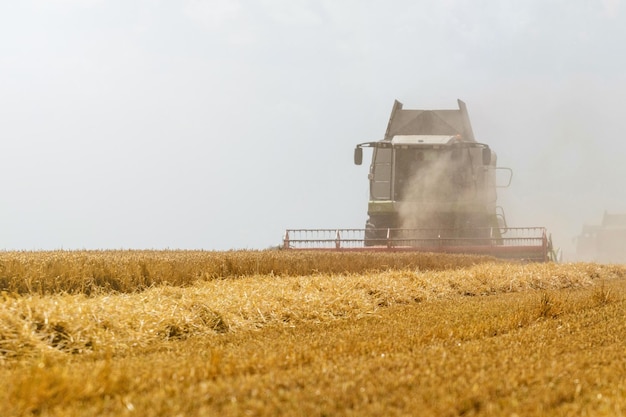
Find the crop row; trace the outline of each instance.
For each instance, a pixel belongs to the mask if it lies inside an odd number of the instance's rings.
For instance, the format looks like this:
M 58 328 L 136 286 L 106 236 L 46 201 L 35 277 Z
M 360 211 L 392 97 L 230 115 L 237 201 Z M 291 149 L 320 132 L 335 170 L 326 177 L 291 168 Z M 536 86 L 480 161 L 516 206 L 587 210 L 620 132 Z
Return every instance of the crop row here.
M 257 275 L 298 276 L 317 273 L 342 274 L 372 272 L 390 269 L 438 270 L 466 267 L 486 261 L 490 258 L 453 255 L 415 253 L 346 253 L 282 251 L 278 250 L 258 251 L 228 251 L 224 252 L 167 250 L 168 251 L 129 250 L 125 251 L 53 251 L 31 252 L 0 252 L 0 291 L 19 294 L 49 294 L 66 293 L 73 294 L 130 293 L 161 285 L 184 286 L 200 281 Z

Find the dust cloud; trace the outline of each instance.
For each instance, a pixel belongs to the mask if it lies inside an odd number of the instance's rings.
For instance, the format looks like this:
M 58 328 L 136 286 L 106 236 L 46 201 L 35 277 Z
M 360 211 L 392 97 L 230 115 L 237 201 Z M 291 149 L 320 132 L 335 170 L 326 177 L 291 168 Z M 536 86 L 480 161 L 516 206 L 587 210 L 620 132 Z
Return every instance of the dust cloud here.
M 468 173 L 458 164 L 454 164 L 452 152 L 444 152 L 428 149 L 418 149 L 409 151 L 398 152 L 398 156 L 403 155 L 402 160 L 398 163 L 398 167 L 404 167 L 404 174 L 400 168 L 398 183 L 400 194 L 396 196 L 396 200 L 405 202 L 399 208 L 400 227 L 408 229 L 427 228 L 450 228 L 464 225 L 451 224 L 442 214 L 442 207 L 456 201 L 460 202 L 470 200 L 476 193 L 476 189 L 466 180 Z
M 510 187 L 497 189 L 497 206 L 502 207 L 509 227 L 545 227 L 562 261 L 589 261 L 626 263 L 626 223 L 614 223 L 602 233 L 605 212 L 612 216 L 626 215 L 626 163 L 626 141 L 623 137 L 623 99 L 626 95 L 626 77 L 600 81 L 583 76 L 558 83 L 549 84 L 545 79 L 537 79 L 531 83 L 511 81 L 503 85 L 495 84 L 485 91 L 459 95 L 468 105 L 470 118 L 477 141 L 489 145 L 498 156 L 498 167 L 512 168 L 513 176 Z M 418 172 L 408 172 L 406 182 L 415 185 L 401 189 L 407 203 L 400 207 L 403 229 L 436 225 L 442 221 L 436 213 L 438 197 L 452 192 L 447 160 L 441 160 Z M 407 107 L 433 107 L 425 100 L 405 100 Z M 431 203 L 416 208 L 416 201 L 424 201 L 426 196 Z M 471 198 L 472 188 L 468 188 L 465 195 L 458 198 Z M 596 242 L 593 251 L 589 251 L 590 242 Z
M 467 98 L 471 118 L 478 141 L 489 144 L 499 156 L 499 166 L 510 167 L 514 173 L 510 188 L 498 190 L 498 204 L 504 208 L 509 226 L 545 226 L 552 237 L 554 245 L 560 253 L 563 261 L 595 261 L 626 262 L 626 246 L 620 238 L 608 244 L 612 252 L 619 250 L 623 256 L 608 258 L 600 253 L 590 256 L 587 250 L 579 251 L 580 241 L 589 229 L 602 224 L 604 212 L 617 215 L 626 213 L 626 196 L 625 189 L 626 167 L 622 160 L 626 154 L 626 142 L 623 138 L 623 99 L 626 95 L 626 78 L 593 80 L 583 76 L 550 86 L 540 80 L 530 84 L 509 84 L 506 89 L 486 95 L 473 102 Z M 610 226 L 616 230 L 626 230 L 626 224 Z M 500 103 L 494 110 L 494 102 Z

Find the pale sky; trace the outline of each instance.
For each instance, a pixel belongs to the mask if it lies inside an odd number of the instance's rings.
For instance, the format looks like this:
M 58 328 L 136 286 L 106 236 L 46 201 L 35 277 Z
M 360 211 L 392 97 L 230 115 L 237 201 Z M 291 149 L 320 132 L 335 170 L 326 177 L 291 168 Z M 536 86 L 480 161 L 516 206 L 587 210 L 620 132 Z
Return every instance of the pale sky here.
M 455 109 L 457 97 L 466 102 L 477 141 L 489 144 L 498 154 L 499 164 L 515 171 L 511 187 L 498 193 L 510 226 L 547 226 L 558 245 L 567 251 L 584 223 L 599 223 L 604 212 L 626 212 L 626 143 L 623 114 L 626 107 L 626 11 L 619 0 L 490 1 L 222 0 L 3 0 L 0 5 L 0 174 L 0 250 L 77 249 L 263 249 L 280 244 L 284 228 L 363 227 L 367 216 L 369 152 L 360 168 L 351 163 L 354 144 L 383 138 L 394 98 L 409 108 Z

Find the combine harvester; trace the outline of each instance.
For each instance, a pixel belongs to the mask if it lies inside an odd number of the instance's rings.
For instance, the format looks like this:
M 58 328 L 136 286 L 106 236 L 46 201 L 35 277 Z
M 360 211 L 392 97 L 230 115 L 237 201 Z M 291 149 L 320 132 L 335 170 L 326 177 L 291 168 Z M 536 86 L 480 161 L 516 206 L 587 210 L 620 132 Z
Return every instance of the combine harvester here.
M 404 110 L 401 102 L 395 101 L 384 139 L 379 141 L 357 144 L 354 154 L 354 163 L 361 166 L 363 158 L 363 148 L 373 148 L 372 160 L 369 171 L 370 195 L 368 206 L 368 219 L 364 229 L 287 229 L 282 244 L 284 249 L 351 251 L 419 251 L 489 255 L 504 259 L 545 262 L 554 259 L 551 240 L 544 227 L 513 228 L 507 226 L 503 209 L 497 205 L 496 189 L 510 186 L 512 171 L 508 168 L 497 167 L 496 155 L 488 145 L 475 141 L 465 102 L 458 100 L 459 110 Z M 496 184 L 496 171 L 505 172 L 506 178 L 502 185 Z
M 608 263 L 626 264 L 626 213 L 609 213 L 605 211 L 602 221 L 600 225 L 584 225 L 581 235 L 577 239 L 577 261 Z

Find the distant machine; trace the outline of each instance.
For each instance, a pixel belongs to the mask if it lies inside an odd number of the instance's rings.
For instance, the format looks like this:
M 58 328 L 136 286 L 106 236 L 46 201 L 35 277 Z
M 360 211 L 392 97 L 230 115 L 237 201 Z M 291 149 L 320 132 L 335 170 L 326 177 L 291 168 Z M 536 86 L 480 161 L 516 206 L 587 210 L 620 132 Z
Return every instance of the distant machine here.
M 602 221 L 600 225 L 584 225 L 581 235 L 576 239 L 577 247 L 577 259 L 583 261 L 588 261 L 606 263 L 626 263 L 626 213 L 610 214 L 605 211 Z
M 369 186 L 368 218 L 364 229 L 292 229 L 285 231 L 284 248 L 299 249 L 369 250 L 390 251 L 421 251 L 491 255 L 502 258 L 532 261 L 547 261 L 553 258 L 552 243 L 544 227 L 511 228 L 507 225 L 503 209 L 497 205 L 497 187 L 509 187 L 512 176 L 511 169 L 498 167 L 496 154 L 488 146 L 475 140 L 465 103 L 458 99 L 458 110 L 406 110 L 398 100 L 394 103 L 384 138 L 378 141 L 357 144 L 354 154 L 354 163 L 361 166 L 363 158 L 363 148 L 373 148 L 372 159 L 368 174 Z M 496 184 L 496 173 L 500 170 L 507 174 L 502 184 Z

